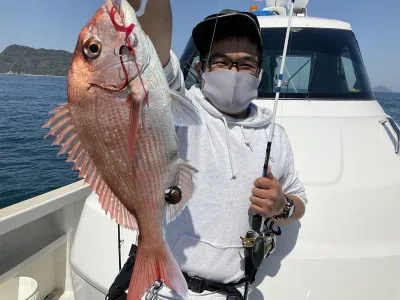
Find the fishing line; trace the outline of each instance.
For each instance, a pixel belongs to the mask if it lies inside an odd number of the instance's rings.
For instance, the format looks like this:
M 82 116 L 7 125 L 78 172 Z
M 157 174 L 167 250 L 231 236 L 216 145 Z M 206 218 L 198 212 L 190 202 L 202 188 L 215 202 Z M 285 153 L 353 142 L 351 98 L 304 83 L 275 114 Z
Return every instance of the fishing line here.
M 214 40 L 217 26 L 219 15 L 219 13 L 217 13 L 217 17 L 215 21 L 213 32 L 211 40 L 209 49 L 208 54 L 206 65 L 207 66 L 208 66 L 211 54 L 212 47 Z M 219 3 L 219 7 L 218 12 L 222 11 L 221 10 L 222 4 L 222 0 L 220 0 Z

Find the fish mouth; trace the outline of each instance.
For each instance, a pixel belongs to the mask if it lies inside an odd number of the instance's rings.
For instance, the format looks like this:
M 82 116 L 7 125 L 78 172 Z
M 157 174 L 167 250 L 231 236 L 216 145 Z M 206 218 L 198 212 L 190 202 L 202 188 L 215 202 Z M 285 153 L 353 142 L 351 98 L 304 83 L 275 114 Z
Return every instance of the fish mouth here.
M 94 88 L 99 88 L 103 90 L 110 91 L 121 91 L 126 90 L 126 89 L 129 84 L 129 82 L 125 83 L 119 87 L 115 85 L 106 85 L 102 84 L 90 83 L 88 89 L 90 91 Z
M 128 84 L 131 82 L 126 80 L 121 86 L 119 86 L 112 84 L 104 84 L 90 83 L 88 89 L 89 90 L 93 89 L 94 88 L 99 88 L 103 90 L 110 91 L 123 91 L 128 89 L 126 88 L 130 85 Z
M 121 91 L 125 89 L 129 88 L 130 83 L 138 78 L 140 78 L 147 68 L 148 64 L 139 64 L 136 59 L 135 55 L 131 55 L 129 52 L 129 48 L 125 45 L 121 45 L 119 48 L 117 47 L 114 54 L 115 56 L 119 57 L 119 62 L 108 66 L 104 68 L 100 71 L 103 75 L 100 80 L 89 82 L 89 86 L 96 87 L 106 90 L 115 91 Z

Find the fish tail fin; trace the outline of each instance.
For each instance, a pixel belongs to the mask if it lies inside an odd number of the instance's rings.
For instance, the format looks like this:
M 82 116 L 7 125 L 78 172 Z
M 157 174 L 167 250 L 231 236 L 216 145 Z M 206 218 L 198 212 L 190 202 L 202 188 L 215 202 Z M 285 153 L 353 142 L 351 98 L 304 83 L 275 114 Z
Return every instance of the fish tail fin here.
M 144 294 L 158 279 L 178 294 L 184 299 L 186 299 L 188 291 L 187 284 L 185 279 L 167 244 L 163 242 L 162 246 L 141 246 L 139 241 L 133 273 L 130 282 L 128 293 L 127 300 L 136 300 L 141 299 Z

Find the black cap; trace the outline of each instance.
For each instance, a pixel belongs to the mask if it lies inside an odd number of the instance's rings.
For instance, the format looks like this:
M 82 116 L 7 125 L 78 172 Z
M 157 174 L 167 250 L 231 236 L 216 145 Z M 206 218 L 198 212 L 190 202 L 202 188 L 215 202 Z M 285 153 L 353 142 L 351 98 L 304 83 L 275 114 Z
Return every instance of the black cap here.
M 241 12 L 237 10 L 225 9 L 220 12 L 221 13 L 211 15 L 207 17 L 201 22 L 195 26 L 192 32 L 192 37 L 195 45 L 202 55 L 209 51 L 214 35 L 214 40 L 229 36 L 247 36 L 256 43 L 261 51 L 262 47 L 261 32 L 260 26 L 257 18 L 254 14 L 247 12 Z

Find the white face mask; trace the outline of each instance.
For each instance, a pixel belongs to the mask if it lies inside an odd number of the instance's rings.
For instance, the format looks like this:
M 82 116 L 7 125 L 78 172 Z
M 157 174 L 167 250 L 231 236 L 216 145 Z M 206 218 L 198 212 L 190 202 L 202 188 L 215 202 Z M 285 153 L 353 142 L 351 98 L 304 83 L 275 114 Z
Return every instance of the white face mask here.
M 258 78 L 243 72 L 237 72 L 230 70 L 218 70 L 220 71 L 205 72 L 202 76 L 204 83 L 202 86 L 202 91 L 206 99 L 217 109 L 227 114 L 237 114 L 246 110 L 251 101 L 257 97 L 258 93 L 258 87 L 260 83 L 262 75 L 262 71 Z

